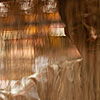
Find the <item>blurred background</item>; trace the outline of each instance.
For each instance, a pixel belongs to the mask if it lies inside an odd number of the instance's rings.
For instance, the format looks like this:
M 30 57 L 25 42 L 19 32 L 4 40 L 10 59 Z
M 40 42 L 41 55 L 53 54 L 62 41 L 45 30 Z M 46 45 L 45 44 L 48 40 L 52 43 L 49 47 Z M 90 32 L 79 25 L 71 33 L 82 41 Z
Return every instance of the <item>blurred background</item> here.
M 3 38 L 4 39 L 12 39 L 32 38 L 32 36 L 39 35 L 39 36 L 48 35 L 60 35 L 64 36 L 64 29 L 63 31 L 64 25 L 61 20 L 57 10 L 57 2 L 54 0 L 10 0 L 12 1 L 1 0 L 6 2 L 0 2 L 0 27 L 1 35 Z
M 69 59 L 78 58 L 79 54 L 74 45 L 71 44 L 69 40 L 65 37 L 64 30 L 65 25 L 62 22 L 57 10 L 57 1 L 55 0 L 0 0 L 0 89 L 3 89 L 12 84 L 16 81 L 22 79 L 22 78 L 30 75 L 35 73 L 36 72 L 42 67 L 55 62 L 62 61 Z

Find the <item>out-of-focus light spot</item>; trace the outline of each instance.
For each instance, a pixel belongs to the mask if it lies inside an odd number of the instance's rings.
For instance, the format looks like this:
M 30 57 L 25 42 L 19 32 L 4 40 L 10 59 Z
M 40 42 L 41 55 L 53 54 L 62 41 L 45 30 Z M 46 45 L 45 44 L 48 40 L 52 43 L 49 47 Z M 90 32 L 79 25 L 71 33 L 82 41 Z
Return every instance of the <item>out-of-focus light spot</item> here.
M 2 3 L 0 3 L 0 7 L 4 7 L 4 4 Z
M 30 15 L 33 13 L 33 8 L 34 6 L 33 1 L 27 1 L 19 3 L 21 4 L 21 10 L 23 10 L 25 14 Z
M 7 3 L 0 3 L 0 17 L 6 17 L 9 9 L 9 7 Z
M 21 4 L 21 9 L 23 10 L 27 10 L 31 9 L 31 7 L 30 2 L 25 2 Z
M 64 27 L 64 25 L 60 25 L 59 23 L 59 25 L 55 24 L 56 25 L 51 25 L 50 27 L 51 35 L 54 36 L 65 36 Z
M 43 7 L 43 13 L 53 13 L 57 11 L 57 10 L 56 6 L 57 8 L 57 3 L 52 1 L 48 1 L 46 6 L 45 4 Z
M 64 28 L 51 28 L 51 30 L 52 34 L 50 35 L 55 36 L 65 36 L 64 32 Z

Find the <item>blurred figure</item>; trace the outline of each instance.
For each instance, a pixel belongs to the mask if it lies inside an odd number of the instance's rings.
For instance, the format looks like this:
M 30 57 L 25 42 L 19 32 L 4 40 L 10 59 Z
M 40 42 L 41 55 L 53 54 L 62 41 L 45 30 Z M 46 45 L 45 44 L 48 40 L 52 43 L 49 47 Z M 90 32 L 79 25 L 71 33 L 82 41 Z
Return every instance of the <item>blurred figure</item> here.
M 66 25 L 65 32 L 66 30 L 66 35 L 70 38 L 72 42 L 74 42 L 76 46 L 83 58 L 82 76 L 83 84 L 83 88 L 84 100 L 100 100 L 100 64 L 100 1 L 98 0 L 58 0 L 58 6 L 59 12 L 61 16 L 62 20 L 65 24 Z

